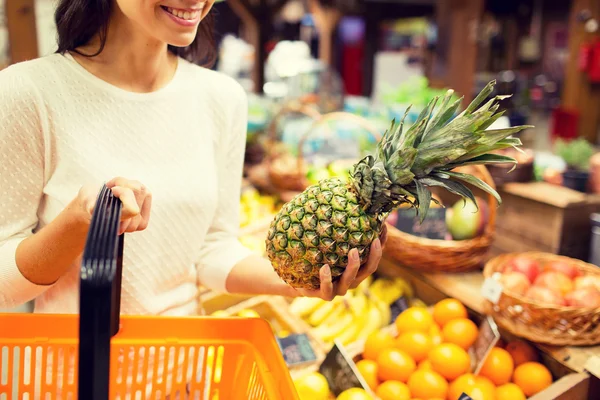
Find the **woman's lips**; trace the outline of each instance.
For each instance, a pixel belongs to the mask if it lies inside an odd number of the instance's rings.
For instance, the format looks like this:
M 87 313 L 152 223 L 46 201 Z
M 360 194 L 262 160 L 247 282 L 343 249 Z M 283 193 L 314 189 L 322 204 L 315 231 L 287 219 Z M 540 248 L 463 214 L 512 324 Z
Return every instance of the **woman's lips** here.
M 185 26 L 195 26 L 199 22 L 202 15 L 202 8 L 198 9 L 190 10 L 178 9 L 164 6 L 160 6 L 163 10 L 172 20 L 180 25 Z

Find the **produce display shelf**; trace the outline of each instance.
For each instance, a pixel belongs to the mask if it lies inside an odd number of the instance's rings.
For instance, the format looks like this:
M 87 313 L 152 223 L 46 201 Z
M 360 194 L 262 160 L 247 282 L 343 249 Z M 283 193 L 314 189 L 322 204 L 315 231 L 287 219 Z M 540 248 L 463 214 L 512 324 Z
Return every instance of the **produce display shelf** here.
M 456 298 L 474 312 L 480 315 L 484 313 L 484 299 L 481 294 L 481 289 L 484 279 L 482 271 L 452 274 L 436 274 L 420 273 L 414 270 L 403 268 L 388 259 L 382 258 L 378 271 L 384 275 L 391 276 L 401 276 L 415 284 L 427 285 L 446 296 Z M 543 353 L 571 371 L 578 372 L 584 372 L 585 365 L 592 357 L 600 358 L 600 346 L 573 347 L 575 346 L 558 347 L 541 344 L 536 344 L 537 348 Z

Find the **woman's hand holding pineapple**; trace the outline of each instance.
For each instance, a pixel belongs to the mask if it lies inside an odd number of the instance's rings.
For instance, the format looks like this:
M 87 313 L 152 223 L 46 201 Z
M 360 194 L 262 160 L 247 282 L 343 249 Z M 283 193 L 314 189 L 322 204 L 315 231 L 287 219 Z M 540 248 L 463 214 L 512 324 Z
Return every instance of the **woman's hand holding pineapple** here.
M 371 246 L 369 256 L 367 262 L 361 267 L 358 249 L 352 249 L 349 253 L 349 262 L 343 273 L 337 282 L 332 282 L 331 271 L 329 265 L 324 265 L 320 270 L 320 289 L 294 289 L 298 296 L 313 297 L 318 297 L 329 301 L 338 296 L 342 296 L 346 294 L 347 290 L 356 288 L 361 282 L 371 275 L 377 270 L 382 254 L 382 250 L 387 240 L 387 226 L 384 224 L 382 228 L 382 232 L 379 239 L 374 240 Z

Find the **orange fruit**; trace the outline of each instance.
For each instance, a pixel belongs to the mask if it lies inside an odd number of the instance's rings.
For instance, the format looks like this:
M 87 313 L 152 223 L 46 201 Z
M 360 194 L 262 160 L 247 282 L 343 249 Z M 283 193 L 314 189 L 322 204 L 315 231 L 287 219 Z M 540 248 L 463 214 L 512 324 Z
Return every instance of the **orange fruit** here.
M 408 386 L 412 395 L 422 397 L 427 399 L 434 398 L 446 398 L 448 390 L 448 383 L 445 378 L 436 372 L 428 370 L 418 370 L 409 377 Z
M 476 340 L 478 335 L 478 328 L 474 322 L 466 318 L 459 318 L 447 322 L 442 329 L 442 336 L 444 342 L 456 344 L 466 350 L 470 348 Z
M 484 377 L 474 375 L 470 373 L 462 375 L 450 384 L 447 400 L 458 400 L 463 392 L 473 398 L 473 400 L 495 400 L 495 392 L 496 388 L 490 380 Z
M 521 388 L 526 396 L 529 397 L 543 390 L 552 384 L 552 376 L 549 370 L 543 365 L 537 362 L 527 362 L 518 366 L 515 370 L 513 376 L 513 382 Z
M 411 307 L 402 312 L 395 321 L 395 324 L 399 335 L 411 331 L 418 331 L 426 333 L 430 330 L 431 326 L 435 324 L 432 316 L 426 308 L 416 307 Z
M 496 400 L 496 388 L 491 381 L 485 378 L 481 377 L 476 377 L 476 381 L 475 384 L 466 394 L 470 396 L 474 400 Z
M 362 359 L 356 363 L 356 366 L 361 375 L 372 390 L 376 390 L 379 384 L 378 373 L 378 365 L 375 361 L 371 360 Z
M 410 355 L 417 363 L 427 358 L 429 352 L 433 346 L 431 338 L 425 333 L 417 331 L 409 331 L 399 336 L 396 340 L 396 347 Z
M 494 347 L 490 352 L 483 365 L 480 371 L 481 376 L 489 378 L 495 385 L 499 386 L 510 382 L 512 376 L 514 371 L 514 363 L 510 354 L 504 349 Z
M 375 393 L 382 400 L 411 400 L 411 393 L 408 386 L 404 383 L 397 381 L 393 380 L 389 380 L 379 385 Z
M 336 399 L 337 400 L 372 400 L 372 396 L 369 395 L 364 389 L 360 388 L 350 388 L 341 393 L 340 394 Z
M 449 385 L 448 400 L 458 400 L 462 393 L 466 393 L 471 390 L 474 386 L 476 382 L 476 376 L 470 373 L 459 376 Z
M 417 369 L 420 370 L 433 370 L 431 363 L 431 361 L 427 359 L 425 359 L 418 364 Z
M 376 360 L 381 352 L 386 349 L 393 348 L 395 345 L 395 341 L 393 337 L 390 333 L 378 331 L 368 336 L 365 342 L 362 358 L 370 360 Z
M 437 345 L 442 343 L 443 342 L 442 331 L 440 327 L 436 324 L 433 324 L 430 329 L 428 333 L 432 341 L 433 345 Z
M 381 352 L 377 358 L 378 370 L 378 376 L 381 381 L 394 380 L 406 383 L 411 374 L 416 370 L 416 363 L 410 356 L 401 350 L 397 349 L 386 349 Z
M 466 373 L 470 370 L 471 363 L 469 355 L 464 349 L 457 345 L 452 343 L 443 343 L 436 346 L 429 352 L 429 357 L 433 370 L 437 372 L 450 381 Z
M 443 326 L 448 322 L 455 319 L 462 318 L 468 318 L 467 310 L 463 304 L 459 301 L 455 299 L 449 298 L 436 303 L 433 309 L 433 318 L 438 325 Z
M 496 388 L 496 400 L 527 400 L 525 395 L 520 387 L 513 383 L 509 383 L 504 385 L 503 385 Z
M 516 340 L 508 343 L 505 348 L 513 359 L 515 367 L 520 365 L 526 362 L 535 362 L 539 361 L 538 355 L 535 349 L 531 346 L 525 342 L 521 340 Z

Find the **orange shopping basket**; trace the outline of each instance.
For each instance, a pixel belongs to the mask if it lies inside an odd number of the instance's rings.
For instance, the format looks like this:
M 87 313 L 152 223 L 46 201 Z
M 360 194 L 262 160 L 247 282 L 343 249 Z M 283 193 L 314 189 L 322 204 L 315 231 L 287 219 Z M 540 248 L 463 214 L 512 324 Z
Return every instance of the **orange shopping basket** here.
M 98 197 L 83 256 L 80 278 L 80 310 L 78 315 L 0 314 L 0 400 L 100 400 L 117 399 L 126 400 L 191 399 L 214 400 L 298 400 L 290 374 L 269 324 L 261 319 L 197 317 L 168 317 L 120 316 L 120 302 L 123 235 L 117 235 L 122 204 L 105 185 Z

